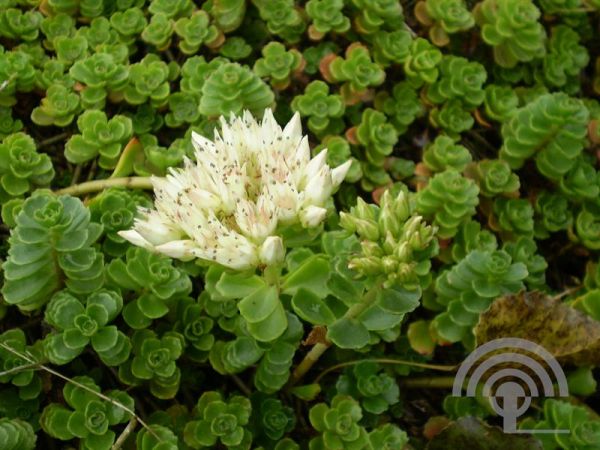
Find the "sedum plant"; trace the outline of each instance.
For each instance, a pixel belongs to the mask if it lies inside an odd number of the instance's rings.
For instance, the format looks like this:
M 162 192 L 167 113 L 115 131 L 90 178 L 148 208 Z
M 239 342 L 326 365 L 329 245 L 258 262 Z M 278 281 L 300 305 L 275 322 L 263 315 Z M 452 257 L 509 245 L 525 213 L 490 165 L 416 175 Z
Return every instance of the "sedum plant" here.
M 539 429 L 548 429 L 552 430 L 567 429 L 571 430 L 571 433 L 566 434 L 556 433 L 548 433 L 541 440 L 544 450 L 548 449 L 565 448 L 580 448 L 584 449 L 593 447 L 600 436 L 600 427 L 597 421 L 594 421 L 587 410 L 581 406 L 577 406 L 565 401 L 550 399 L 545 399 L 543 406 L 543 415 L 539 421 L 532 419 L 526 419 L 521 426 L 526 427 L 531 427 L 536 430 Z
M 48 334 L 44 341 L 44 348 L 49 360 L 55 364 L 65 364 L 71 361 L 81 354 L 88 345 L 92 347 L 104 364 L 111 366 L 117 366 L 127 361 L 131 348 L 131 344 L 128 337 L 114 325 L 109 324 L 116 319 L 121 311 L 123 303 L 121 296 L 113 291 L 99 290 L 92 293 L 82 302 L 67 291 L 56 292 L 49 302 L 45 311 L 45 321 L 55 329 L 56 333 Z
M 132 298 L 125 306 L 123 312 L 123 318 L 130 327 L 136 329 L 146 328 L 151 324 L 153 319 L 158 319 L 168 313 L 170 304 L 175 299 L 180 296 L 186 296 L 191 290 L 191 283 L 189 277 L 181 270 L 173 266 L 170 259 L 158 254 L 151 253 L 144 249 L 131 247 L 126 252 L 125 258 L 115 259 L 107 265 L 107 277 L 111 284 L 122 291 L 126 298 Z M 149 226 L 146 232 L 155 232 L 156 228 Z M 137 227 L 140 222 L 136 222 Z M 119 234 L 124 234 L 123 230 Z
M 36 360 L 42 360 L 42 353 L 39 345 L 35 346 L 31 346 L 27 344 L 27 339 L 22 329 L 14 328 L 0 334 L 0 342 L 2 346 L 0 349 L 0 365 L 3 369 L 3 373 L 0 377 L 1 382 L 5 385 L 9 383 L 16 387 L 17 391 L 14 396 L 16 403 L 24 407 L 27 402 L 36 399 L 39 395 L 42 389 L 42 381 L 38 374 L 36 374 L 33 368 L 29 368 L 19 371 L 14 371 L 15 368 L 22 366 L 26 364 L 26 360 L 14 353 L 16 351 L 28 355 Z M 16 418 L 20 416 L 26 419 L 27 417 L 23 412 L 17 410 Z M 3 398 L 3 404 L 11 403 L 5 398 Z M 7 349 L 12 349 L 12 352 Z
M 252 2 L 258 9 L 260 17 L 265 21 L 267 30 L 272 34 L 279 36 L 285 41 L 289 43 L 295 43 L 299 41 L 301 35 L 306 28 L 306 23 L 302 14 L 295 7 L 294 0 L 252 0 Z
M 302 67 L 302 57 L 301 53 L 294 49 L 286 50 L 285 46 L 278 42 L 269 42 L 261 51 L 263 57 L 256 60 L 253 69 L 256 74 L 262 78 L 270 78 L 270 83 L 274 88 L 279 90 L 284 89 L 289 85 L 291 76 Z
M 7 450 L 31 450 L 35 449 L 37 437 L 31 425 L 28 423 L 20 419 L 11 419 L 4 417 L 0 419 L 0 438 L 2 439 L 3 445 Z
M 53 84 L 48 89 L 46 93 L 46 97 L 42 99 L 40 106 L 36 106 L 31 113 L 31 120 L 38 125 L 43 126 L 48 126 L 52 125 L 59 126 L 65 126 L 70 124 L 81 109 L 79 96 L 60 84 Z
M 375 34 L 374 39 L 373 57 L 375 61 L 385 67 L 387 67 L 394 63 L 403 63 L 408 59 L 412 37 L 409 31 L 405 30 L 398 30 L 393 32 L 379 31 Z
M 365 147 L 365 152 L 366 160 L 371 164 L 379 167 L 383 166 L 386 157 L 391 154 L 398 138 L 398 134 L 394 126 L 387 122 L 387 118 L 384 113 L 369 108 L 365 110 L 362 115 L 361 122 L 356 129 L 356 138 L 361 145 Z
M 244 109 L 256 113 L 271 105 L 274 100 L 274 95 L 270 88 L 255 74 L 246 67 L 233 63 L 224 63 L 217 68 L 205 79 L 201 89 L 202 94 L 199 106 L 200 113 L 206 116 L 213 117 L 228 113 L 241 114 Z
M 125 384 L 137 385 L 145 381 L 149 382 L 149 387 L 152 394 L 159 399 L 170 399 L 174 397 L 180 386 L 181 372 L 176 363 L 183 353 L 184 340 L 182 335 L 176 332 L 168 331 L 159 337 L 154 331 L 145 329 L 136 331 L 131 337 L 132 351 L 133 356 L 125 363 L 119 366 L 119 377 Z
M 308 443 L 311 450 L 324 449 L 350 448 L 359 450 L 369 448 L 369 437 L 364 427 L 360 426 L 358 422 L 360 421 L 363 415 L 360 405 L 352 397 L 343 395 L 336 395 L 332 400 L 330 405 L 323 403 L 318 403 L 310 409 L 309 415 L 310 423 L 319 434 Z
M 340 95 L 330 94 L 329 86 L 324 81 L 316 80 L 307 85 L 303 95 L 299 95 L 294 98 L 291 105 L 292 109 L 299 112 L 302 117 L 308 117 L 307 123 L 309 130 L 317 136 L 334 135 L 342 131 L 344 126 L 343 120 L 340 119 L 344 115 L 345 109 L 345 105 L 343 99 Z
M 336 384 L 336 390 L 338 394 L 348 395 L 355 399 L 360 400 L 361 406 L 365 411 L 374 414 L 381 414 L 399 401 L 399 388 L 393 377 L 384 372 L 382 374 L 380 368 L 376 363 L 368 362 L 361 362 L 353 367 L 352 370 L 347 370 L 345 374 L 340 376 Z
M 133 133 L 132 120 L 119 114 L 109 119 L 104 112 L 97 110 L 87 110 L 77 119 L 77 125 L 81 134 L 74 134 L 67 142 L 65 148 L 65 157 L 72 163 L 80 164 L 98 158 L 99 166 L 106 169 L 114 168 L 118 161 L 124 146 L 130 139 Z
M 429 38 L 435 44 L 441 46 L 447 45 L 450 41 L 449 35 L 470 29 L 475 25 L 475 20 L 463 0 L 427 0 L 419 1 L 415 6 L 415 14 L 418 20 L 424 25 L 429 28 Z
M 199 10 L 190 17 L 182 17 L 175 22 L 174 27 L 174 31 L 180 38 L 178 45 L 181 51 L 187 55 L 194 55 L 203 44 L 210 48 L 218 44 L 219 41 L 223 39 L 223 35 L 215 25 L 210 24 L 210 17 L 205 11 Z
M 493 47 L 494 59 L 496 63 L 502 67 L 512 68 L 519 62 L 528 62 L 544 56 L 546 35 L 544 28 L 538 20 L 541 14 L 539 10 L 531 0 L 484 0 L 477 4 L 473 12 L 476 21 L 481 30 L 481 36 L 484 42 Z
M 533 233 L 534 223 L 533 218 L 534 212 L 532 206 L 527 199 L 502 198 L 500 197 L 494 200 L 493 210 L 495 223 L 502 232 L 506 232 L 512 234 L 520 234 L 529 235 Z
M 565 403 L 547 407 L 537 398 L 516 424 L 524 429 L 573 426 L 572 433 L 522 436 L 494 432 L 496 421 L 480 399 L 433 395 L 429 384 L 449 389 L 451 382 L 439 369 L 454 370 L 477 344 L 484 328 L 490 339 L 502 337 L 503 295 L 535 312 L 547 302 L 531 302 L 533 290 L 563 301 L 538 331 L 564 337 L 586 320 L 577 354 L 557 355 L 567 371 L 571 392 L 585 407 L 594 408 L 600 236 L 598 150 L 600 146 L 600 50 L 595 39 L 600 0 L 420 0 L 411 4 L 394 0 L 0 0 L 0 259 L 3 264 L 0 309 L 0 447 L 171 450 L 198 448 L 273 450 L 468 448 L 475 441 L 497 448 L 595 448 L 597 417 Z M 536 331 L 524 313 L 513 330 Z M 111 397 L 117 383 L 132 397 Z
M 361 45 L 354 45 L 347 48 L 344 57 L 338 56 L 332 59 L 325 73 L 325 78 L 338 83 L 345 83 L 342 87 L 342 92 L 346 98 L 350 98 L 354 94 L 360 94 L 370 87 L 382 84 L 385 79 L 385 73 L 379 65 L 372 61 L 371 56 L 368 49 Z
M 101 224 L 103 228 L 104 239 L 102 243 L 102 249 L 105 254 L 112 257 L 118 257 L 122 256 L 126 253 L 128 246 L 124 238 L 120 237 L 118 232 L 129 228 L 133 225 L 136 212 L 139 207 L 149 207 L 151 203 L 148 198 L 141 193 L 129 191 L 122 189 L 112 188 L 104 191 L 93 199 L 89 204 L 92 221 Z
M 51 403 L 44 408 L 40 421 L 43 430 L 51 436 L 64 441 L 69 441 L 77 438 L 87 448 L 102 450 L 110 449 L 116 438 L 116 434 L 110 427 L 129 421 L 130 416 L 123 406 L 131 410 L 135 402 L 127 393 L 117 390 L 109 391 L 106 396 L 117 404 L 102 399 L 93 394 L 100 392 L 100 388 L 89 376 L 78 376 L 64 386 L 63 395 L 68 407 L 55 403 Z
M 484 100 L 483 104 L 486 115 L 491 119 L 501 122 L 507 120 L 515 109 L 517 109 L 519 102 L 518 96 L 513 89 L 507 86 L 488 84 L 484 90 Z
M 552 29 L 552 34 L 548 44 L 548 53 L 544 58 L 543 62 L 542 75 L 547 84 L 551 86 L 568 88 L 566 91 L 572 93 L 577 91 L 579 83 L 576 81 L 579 77 L 580 72 L 589 64 L 589 55 L 585 47 L 580 44 L 580 37 L 578 33 L 570 27 L 563 25 L 558 25 Z M 575 89 L 568 87 L 574 83 Z
M 386 93 L 379 94 L 375 99 L 375 108 L 385 113 L 396 129 L 399 135 L 405 134 L 409 127 L 415 120 L 424 115 L 425 109 L 419 100 L 417 91 L 407 82 L 400 82 L 394 86 L 391 95 Z
M 416 195 L 416 210 L 426 217 L 432 217 L 434 226 L 440 227 L 437 234 L 442 238 L 452 238 L 456 233 L 460 225 L 470 219 L 475 213 L 475 208 L 479 202 L 478 196 L 479 189 L 473 180 L 468 179 L 455 170 L 447 170 L 433 176 L 426 187 Z
M 452 56 L 445 56 L 442 60 L 439 66 L 440 76 L 436 81 L 427 88 L 427 97 L 433 104 L 441 104 L 451 100 L 457 100 L 468 109 L 472 109 L 482 103 L 485 95 L 482 87 L 487 77 L 485 69 L 481 64 L 469 61 L 464 58 Z
M 442 54 L 440 50 L 425 39 L 418 38 L 412 41 L 409 49 L 410 51 L 404 63 L 404 70 L 407 76 L 408 82 L 416 88 L 420 87 L 424 84 L 431 84 L 435 82 L 439 75 L 439 65 L 442 60 Z
M 519 190 L 520 184 L 520 180 L 517 174 L 512 171 L 509 165 L 506 161 L 497 159 L 491 160 L 483 160 L 470 167 L 468 171 L 470 176 L 476 181 L 482 196 L 491 198 L 500 195 L 513 195 Z
M 25 133 L 19 132 L 7 136 L 0 142 L 0 202 L 5 203 L 9 198 L 23 195 L 34 188 L 48 186 L 55 174 L 50 157 L 44 153 L 38 153 L 33 139 Z
M 543 239 L 549 237 L 551 233 L 568 229 L 573 221 L 573 214 L 569 207 L 569 203 L 567 198 L 559 194 L 546 191 L 541 191 L 537 197 L 534 206 L 536 215 L 535 230 L 536 236 Z
M 89 109 L 93 108 L 100 109 L 104 107 L 106 97 L 112 92 L 117 92 L 123 90 L 127 82 L 128 75 L 128 71 L 125 65 L 117 63 L 112 55 L 108 53 L 97 53 L 85 59 L 75 62 L 69 71 L 70 77 L 86 86 L 81 93 L 81 101 L 84 108 Z
M 423 162 L 428 169 L 433 172 L 442 172 L 448 169 L 452 169 L 460 172 L 463 171 L 472 160 L 472 157 L 467 148 L 459 144 L 455 144 L 453 140 L 447 136 L 441 135 L 436 138 L 423 152 Z
M 305 10 L 312 22 L 308 29 L 308 32 L 312 39 L 318 40 L 323 38 L 328 33 L 346 33 L 350 28 L 351 24 L 349 18 L 344 15 L 343 11 L 344 4 L 343 0 L 310 0 L 306 3 Z
M 535 157 L 536 165 L 540 173 L 551 180 L 556 180 L 565 174 L 573 167 L 585 144 L 586 131 L 589 115 L 587 108 L 578 100 L 570 97 L 563 93 L 543 94 L 527 105 L 518 109 L 502 127 L 503 145 L 499 153 L 500 158 L 508 162 L 512 169 L 521 168 L 526 159 Z
M 391 0 L 377 0 L 373 1 L 365 0 L 352 0 L 352 4 L 356 7 L 358 11 L 355 20 L 357 32 L 368 35 L 382 28 L 399 28 L 403 20 L 403 12 L 401 4 Z
M 139 105 L 144 103 L 149 100 L 153 107 L 158 107 L 163 106 L 167 101 L 170 90 L 168 81 L 169 71 L 167 64 L 162 61 L 155 54 L 148 54 L 140 62 L 130 65 L 128 83 L 123 92 L 125 101 L 133 105 Z
M 226 402 L 220 393 L 213 391 L 207 391 L 202 394 L 196 406 L 196 418 L 186 424 L 184 431 L 184 441 L 191 449 L 198 449 L 215 446 L 218 442 L 229 448 L 244 449 L 249 449 L 252 441 L 252 433 L 245 428 L 249 421 L 252 408 L 251 402 L 247 398 L 240 396 L 231 396 Z
M 22 311 L 31 311 L 39 309 L 49 301 L 50 295 L 65 286 L 77 294 L 84 294 L 92 292 L 100 287 L 104 281 L 103 264 L 103 254 L 95 249 L 92 245 L 98 238 L 102 230 L 101 226 L 90 221 L 90 213 L 77 198 L 66 196 L 57 196 L 42 192 L 29 198 L 23 203 L 21 211 L 16 218 L 16 225 L 9 240 L 8 258 L 3 264 L 5 282 L 1 291 L 7 303 L 17 305 Z
M 500 250 L 485 251 L 479 250 L 472 250 L 463 259 L 439 276 L 436 280 L 435 287 L 437 307 L 446 309 L 434 318 L 435 329 L 439 337 L 445 341 L 454 342 L 472 339 L 472 329 L 476 325 L 480 313 L 486 310 L 494 299 L 501 295 L 519 292 L 524 286 L 523 281 L 528 275 L 527 266 L 521 262 L 513 262 L 511 256 L 506 251 Z

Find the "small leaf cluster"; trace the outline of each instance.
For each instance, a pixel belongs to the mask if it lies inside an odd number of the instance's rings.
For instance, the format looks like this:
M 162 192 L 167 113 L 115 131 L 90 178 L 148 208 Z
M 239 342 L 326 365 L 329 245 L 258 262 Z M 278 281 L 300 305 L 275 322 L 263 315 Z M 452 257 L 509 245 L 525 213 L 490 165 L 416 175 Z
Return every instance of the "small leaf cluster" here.
M 56 196 L 42 192 L 29 198 L 24 202 L 16 219 L 16 226 L 9 240 L 10 247 L 7 260 L 3 264 L 5 282 L 2 289 L 3 298 L 7 303 L 16 305 L 23 311 L 34 311 L 46 304 L 53 293 L 65 286 L 75 293 L 84 294 L 92 292 L 100 287 L 104 281 L 104 258 L 102 253 L 95 249 L 92 245 L 99 237 L 103 227 L 90 221 L 90 212 L 83 205 L 79 199 L 67 196 Z
M 487 309 L 492 301 L 499 296 L 520 291 L 524 286 L 523 281 L 528 275 L 527 266 L 521 262 L 513 262 L 510 254 L 503 250 L 484 251 L 480 250 L 472 250 L 466 256 L 450 269 L 444 272 L 436 279 L 435 286 L 436 297 L 434 302 L 446 310 L 436 316 L 434 322 L 437 334 L 444 340 L 451 342 L 456 342 L 473 337 L 468 335 L 479 318 L 479 314 Z
M 117 366 L 128 360 L 131 344 L 128 337 L 114 325 L 111 324 L 121 311 L 123 303 L 121 296 L 113 291 L 103 290 L 98 290 L 89 295 L 83 302 L 67 291 L 58 291 L 52 298 L 45 309 L 45 320 L 57 332 L 46 335 L 44 342 L 45 353 L 53 364 L 65 364 L 71 361 L 81 354 L 88 345 L 92 347 L 104 364 L 111 366 Z
M 3 202 L 10 198 L 20 196 L 36 188 L 48 186 L 55 174 L 54 168 L 50 158 L 47 154 L 38 152 L 34 141 L 28 134 L 18 132 L 4 137 L 0 144 L 0 198 Z
M 114 390 L 109 392 L 105 395 L 111 401 L 100 399 L 94 394 L 101 392 L 99 387 L 89 376 L 77 376 L 70 382 L 66 383 L 62 391 L 67 407 L 57 403 L 51 403 L 44 408 L 40 421 L 43 430 L 51 436 L 64 441 L 68 441 L 78 438 L 86 448 L 102 450 L 107 450 L 111 448 L 117 436 L 111 427 L 129 421 L 130 415 L 122 406 L 131 410 L 134 406 L 134 400 L 124 391 Z

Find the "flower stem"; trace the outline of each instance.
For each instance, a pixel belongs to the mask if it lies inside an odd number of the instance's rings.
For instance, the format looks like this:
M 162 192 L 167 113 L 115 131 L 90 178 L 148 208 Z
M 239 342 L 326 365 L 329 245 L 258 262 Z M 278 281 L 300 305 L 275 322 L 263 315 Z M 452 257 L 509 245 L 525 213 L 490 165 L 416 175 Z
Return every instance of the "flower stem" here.
M 449 389 L 453 387 L 454 383 L 455 377 L 418 377 L 420 378 L 404 379 L 401 383 L 402 387 L 411 388 L 428 388 Z
M 298 383 L 302 378 L 319 359 L 331 345 L 331 342 L 327 341 L 324 343 L 318 343 L 308 352 L 300 363 L 294 370 L 290 378 L 289 385 L 290 387 Z M 362 301 L 351 306 L 339 320 L 350 319 L 354 319 L 366 309 L 373 304 L 377 297 L 380 286 L 376 285 L 364 295 Z
M 312 347 L 312 349 L 307 353 L 303 359 L 294 370 L 292 374 L 290 379 L 289 386 L 297 384 L 300 380 L 310 369 L 319 359 L 326 350 L 332 345 L 329 341 L 325 343 L 318 343 Z
M 111 187 L 123 187 L 133 189 L 145 189 L 149 190 L 153 188 L 149 177 L 124 177 L 122 178 L 115 178 L 100 180 L 95 180 L 82 183 L 58 190 L 55 194 L 62 195 L 66 195 L 79 196 L 94 192 L 102 191 Z
M 348 361 L 334 365 L 324 370 L 315 378 L 314 383 L 318 383 L 324 376 L 331 372 L 350 366 L 365 362 L 371 362 L 379 364 L 391 364 L 404 365 L 412 367 L 417 367 L 426 369 L 450 372 L 454 371 L 459 367 L 454 365 L 442 365 L 422 363 L 406 360 L 383 358 L 369 358 L 365 359 Z

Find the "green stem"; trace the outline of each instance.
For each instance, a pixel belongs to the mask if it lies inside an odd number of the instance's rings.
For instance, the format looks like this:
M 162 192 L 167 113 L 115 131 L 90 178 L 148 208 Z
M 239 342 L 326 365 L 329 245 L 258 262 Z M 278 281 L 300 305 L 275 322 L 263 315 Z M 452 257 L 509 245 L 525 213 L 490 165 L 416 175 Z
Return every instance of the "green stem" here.
M 426 369 L 450 372 L 454 371 L 459 367 L 454 365 L 442 365 L 422 363 L 411 361 L 395 359 L 379 358 L 369 358 L 365 359 L 349 361 L 337 364 L 324 370 L 315 378 L 314 383 L 318 383 L 324 376 L 333 371 L 339 370 L 339 369 L 365 362 L 371 362 L 379 364 L 391 364 L 404 365 L 412 367 L 417 367 Z
M 409 388 L 428 388 L 449 389 L 453 388 L 455 377 L 418 377 L 420 378 L 405 379 L 401 381 L 401 386 Z
M 279 286 L 279 283 L 281 276 L 282 265 L 278 264 L 265 267 L 263 272 L 263 276 L 267 284 L 274 286 Z
M 319 359 L 332 344 L 328 341 L 324 343 L 318 343 L 308 352 L 300 363 L 294 370 L 290 378 L 288 385 L 291 387 L 298 383 L 303 377 Z M 367 292 L 363 298 L 362 301 L 350 307 L 346 312 L 339 320 L 350 319 L 354 319 L 375 302 L 380 286 L 377 285 Z
M 121 178 L 116 178 L 100 180 L 95 180 L 82 183 L 58 190 L 55 194 L 62 195 L 82 196 L 86 194 L 101 191 L 113 187 L 123 187 L 133 189 L 143 189 L 150 190 L 153 188 L 150 177 L 125 177 Z
M 298 383 L 301 379 L 319 359 L 326 350 L 332 345 L 329 341 L 325 343 L 318 343 L 312 347 L 312 349 L 307 353 L 303 359 L 294 370 L 290 378 L 289 385 L 291 387 Z

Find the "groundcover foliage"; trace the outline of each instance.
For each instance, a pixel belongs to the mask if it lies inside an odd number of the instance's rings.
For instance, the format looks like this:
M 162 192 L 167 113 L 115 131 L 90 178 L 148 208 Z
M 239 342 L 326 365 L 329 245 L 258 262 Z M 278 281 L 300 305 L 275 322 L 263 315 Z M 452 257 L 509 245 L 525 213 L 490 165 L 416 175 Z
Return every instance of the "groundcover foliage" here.
M 598 38 L 600 3 L 596 0 L 306 0 L 0 0 L 0 178 L 2 287 L 0 305 L 0 449 L 142 449 L 323 450 L 481 448 L 599 450 L 600 446 L 600 399 L 597 388 L 600 339 L 600 58 Z M 537 401 L 518 425 L 524 429 L 571 429 L 571 434 L 503 435 L 496 426 L 501 423 L 486 397 L 462 398 L 448 396 L 454 370 L 477 344 L 512 335 L 541 343 L 564 365 L 572 397 Z

